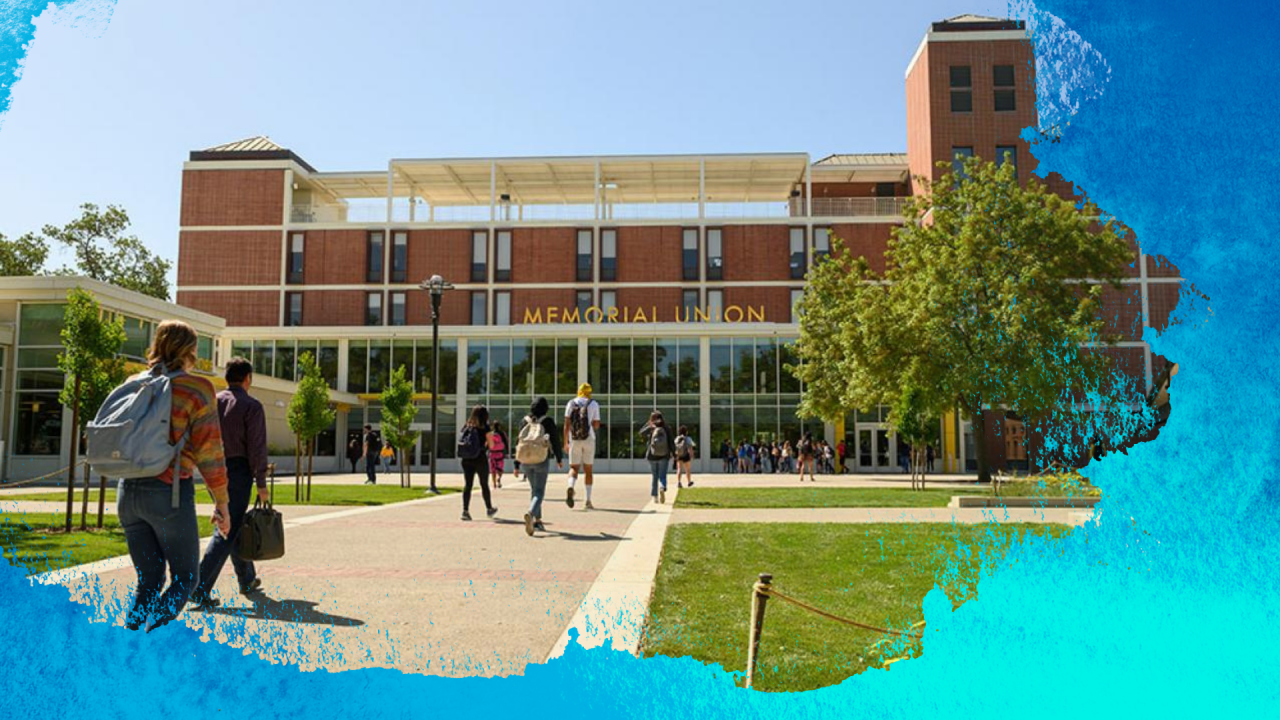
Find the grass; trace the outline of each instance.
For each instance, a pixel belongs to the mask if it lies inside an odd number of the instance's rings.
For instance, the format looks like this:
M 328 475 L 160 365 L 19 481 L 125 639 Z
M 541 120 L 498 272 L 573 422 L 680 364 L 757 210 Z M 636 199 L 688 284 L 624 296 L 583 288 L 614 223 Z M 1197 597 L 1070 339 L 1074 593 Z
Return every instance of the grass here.
M 901 508 L 946 507 L 954 495 L 988 493 L 987 488 L 979 488 L 960 490 L 952 488 L 914 491 L 909 488 L 817 488 L 813 487 L 779 488 L 708 488 L 696 487 L 680 490 L 675 507 L 692 509 L 753 508 Z
M 303 505 L 338 506 L 375 506 L 423 498 L 428 496 L 424 487 L 404 488 L 397 486 L 329 485 L 312 484 L 310 502 L 295 502 L 293 483 L 276 482 L 274 504 L 282 506 Z M 0 496 L 0 502 L 21 501 L 46 501 L 65 502 L 65 490 L 52 493 L 26 493 L 19 495 Z M 114 505 L 117 491 L 108 488 L 105 502 L 109 505 Z M 197 494 L 197 502 L 210 503 L 208 496 L 201 485 Z M 97 489 L 91 489 L 90 507 L 96 509 Z M 78 489 L 76 497 L 77 509 L 81 500 L 83 490 Z M 453 488 L 439 488 L 442 493 L 458 492 Z
M 776 589 L 834 614 L 876 626 L 901 629 L 922 619 L 921 601 L 938 578 L 957 604 L 972 595 L 979 554 L 973 551 L 959 566 L 953 556 L 958 543 L 1004 542 L 1024 532 L 1064 535 L 1070 529 L 1060 525 L 1009 524 L 964 526 L 939 523 L 913 524 L 734 524 L 675 524 L 668 530 L 645 631 L 644 655 L 688 656 L 738 672 L 745 670 L 752 585 L 760 572 L 772 572 Z M 769 602 L 754 687 L 765 691 L 802 691 L 835 684 L 876 662 L 867 652 L 883 635 L 842 625 L 776 600 Z
M 73 519 L 73 530 L 69 535 L 63 531 L 66 516 L 62 513 L 0 513 L 0 545 L 5 559 L 12 563 L 26 565 L 29 575 L 128 554 L 124 533 L 115 515 L 104 515 L 104 527 L 100 530 L 93 528 L 96 523 L 96 515 L 91 513 L 89 518 L 90 530 L 78 531 L 78 510 Z M 212 535 L 212 526 L 209 517 L 197 517 L 202 538 Z

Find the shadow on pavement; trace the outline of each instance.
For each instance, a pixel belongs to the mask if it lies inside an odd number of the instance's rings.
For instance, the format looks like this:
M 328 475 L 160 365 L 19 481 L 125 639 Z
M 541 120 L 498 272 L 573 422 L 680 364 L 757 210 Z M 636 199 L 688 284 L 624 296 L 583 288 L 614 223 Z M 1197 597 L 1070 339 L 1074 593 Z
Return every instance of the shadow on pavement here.
M 366 624 L 361 620 L 323 613 L 314 609 L 319 603 L 302 600 L 277 600 L 261 593 L 249 597 L 254 607 L 218 607 L 192 611 L 212 615 L 222 615 L 249 619 L 270 620 L 302 624 L 346 626 L 362 626 Z
M 618 542 L 630 540 L 624 537 L 601 532 L 593 535 L 589 535 L 558 531 L 550 528 L 554 523 L 545 523 L 549 528 L 538 533 L 544 536 L 557 536 L 567 540 L 588 542 L 597 541 L 613 541 Z M 523 530 L 524 522 L 499 518 L 494 518 L 493 524 L 518 526 Z

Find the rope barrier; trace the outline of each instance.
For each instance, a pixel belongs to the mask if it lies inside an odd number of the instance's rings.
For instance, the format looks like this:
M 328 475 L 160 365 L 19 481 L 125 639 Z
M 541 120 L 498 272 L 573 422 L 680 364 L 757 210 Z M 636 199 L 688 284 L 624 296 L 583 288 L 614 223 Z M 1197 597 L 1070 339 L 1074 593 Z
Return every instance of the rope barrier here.
M 18 487 L 61 475 L 65 475 L 71 468 L 71 466 L 66 466 L 58 470 L 38 477 L 4 484 L 0 484 L 0 489 L 6 489 Z M 88 461 L 81 461 L 76 463 L 76 467 L 88 466 Z
M 820 609 L 801 601 L 783 594 L 770 587 L 759 587 L 758 591 L 766 596 L 773 597 L 832 620 L 858 628 L 890 635 L 895 635 L 912 639 L 920 639 L 923 635 L 881 628 L 838 616 Z

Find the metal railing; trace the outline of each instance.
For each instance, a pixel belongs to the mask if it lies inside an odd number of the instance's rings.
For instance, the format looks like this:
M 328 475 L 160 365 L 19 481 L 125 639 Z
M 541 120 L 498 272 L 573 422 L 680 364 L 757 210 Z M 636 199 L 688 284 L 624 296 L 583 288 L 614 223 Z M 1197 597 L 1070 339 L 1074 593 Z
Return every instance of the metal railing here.
M 856 198 L 824 197 L 812 199 L 812 217 L 898 217 L 902 215 L 907 197 L 864 197 Z M 793 198 L 791 202 L 791 212 L 793 216 L 804 217 L 806 212 L 806 203 L 804 198 Z

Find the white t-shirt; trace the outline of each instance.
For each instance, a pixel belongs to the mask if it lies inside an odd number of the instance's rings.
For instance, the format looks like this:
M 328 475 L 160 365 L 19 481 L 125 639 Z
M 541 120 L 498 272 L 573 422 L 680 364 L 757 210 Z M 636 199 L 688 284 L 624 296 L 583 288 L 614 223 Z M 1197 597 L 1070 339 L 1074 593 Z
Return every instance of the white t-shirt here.
M 565 414 L 566 421 L 568 421 L 576 404 L 580 406 L 586 404 L 588 415 L 589 439 L 595 440 L 595 423 L 600 422 L 600 410 L 599 405 L 596 401 L 578 397 L 572 400 L 566 405 Z

